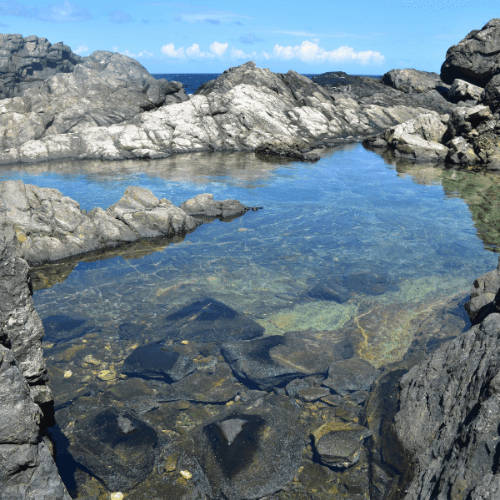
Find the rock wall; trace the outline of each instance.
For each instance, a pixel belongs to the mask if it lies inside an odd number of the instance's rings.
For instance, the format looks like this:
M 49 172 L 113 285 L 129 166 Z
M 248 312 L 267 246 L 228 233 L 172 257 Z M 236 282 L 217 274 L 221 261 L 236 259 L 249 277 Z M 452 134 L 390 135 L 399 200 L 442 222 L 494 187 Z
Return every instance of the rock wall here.
M 398 438 L 404 447 L 413 457 L 413 478 L 407 489 L 405 500 L 446 499 L 474 500 L 499 498 L 500 486 L 499 459 L 500 445 L 500 315 L 492 308 L 487 307 L 494 298 L 499 289 L 498 269 L 479 277 L 474 283 L 467 309 L 472 321 L 482 318 L 480 322 L 454 340 L 446 343 L 403 376 L 400 382 L 400 408 L 394 419 L 394 425 Z
M 0 494 L 1 500 L 70 500 L 69 496 L 59 476 L 51 454 L 51 445 L 48 439 L 41 434 L 40 425 L 46 425 L 53 415 L 52 394 L 46 383 L 46 369 L 42 356 L 41 341 L 44 333 L 42 323 L 34 308 L 29 285 L 29 268 L 25 260 L 21 258 L 17 239 L 11 224 L 2 216 L 0 220 Z
M 21 96 L 25 90 L 32 88 L 39 88 L 47 78 L 58 73 L 71 73 L 76 65 L 80 63 L 82 58 L 61 42 L 53 45 L 46 39 L 35 36 L 22 37 L 18 34 L 0 34 L 0 99 Z

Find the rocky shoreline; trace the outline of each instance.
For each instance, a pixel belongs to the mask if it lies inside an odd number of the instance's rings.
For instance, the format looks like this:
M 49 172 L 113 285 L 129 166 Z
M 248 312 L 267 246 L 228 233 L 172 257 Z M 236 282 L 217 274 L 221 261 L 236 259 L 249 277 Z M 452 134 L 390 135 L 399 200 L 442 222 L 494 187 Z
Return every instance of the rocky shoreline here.
M 428 350 L 429 354 L 406 373 L 401 369 L 381 371 L 353 354 L 353 339 L 341 332 L 288 332 L 282 336 L 263 337 L 263 327 L 209 296 L 163 318 L 162 340 L 134 346 L 120 367 L 106 367 L 85 350 L 86 338 L 98 335 L 84 322 L 64 326 L 67 318 L 54 317 L 53 345 L 62 341 L 56 330 L 67 327 L 84 339 L 81 346 L 54 348 L 54 359 L 70 357 L 77 371 L 101 365 L 97 378 L 102 381 L 118 380 L 112 391 L 98 390 L 98 405 L 69 382 L 55 405 L 62 411 L 59 426 L 69 438 L 69 453 L 110 490 L 128 490 L 158 473 L 147 486 L 177 498 L 271 498 L 276 491 L 286 492 L 278 498 L 302 498 L 299 484 L 320 484 L 325 494 L 356 498 L 368 489 L 376 499 L 494 499 L 500 494 L 498 415 L 500 411 L 500 267 L 476 279 L 466 309 L 473 324 L 469 330 Z M 59 159 L 153 159 L 190 151 L 250 151 L 311 161 L 317 160 L 313 150 L 340 141 L 364 140 L 367 147 L 392 149 L 400 158 L 500 169 L 497 125 L 500 81 L 498 60 L 500 19 L 494 19 L 450 49 L 440 75 L 412 70 L 392 70 L 379 80 L 330 72 L 310 80 L 297 73 L 276 74 L 248 62 L 203 85 L 190 100 L 179 83 L 153 79 L 141 65 L 126 56 L 100 51 L 82 59 L 61 43 L 52 46 L 44 39 L 3 34 L 0 45 L 9 62 L 0 72 L 4 87 L 0 109 L 0 163 L 38 162 Z M 251 209 L 234 200 L 217 201 L 205 193 L 176 206 L 144 189 L 130 186 L 121 199 L 107 209 L 81 210 L 78 203 L 54 189 L 43 189 L 14 180 L 0 183 L 0 469 L 2 499 L 70 499 L 55 466 L 46 428 L 54 423 L 54 402 L 40 344 L 45 330 L 33 306 L 28 263 L 53 261 L 146 238 L 181 235 L 194 230 L 206 218 L 234 218 Z M 375 295 L 392 286 L 384 277 L 369 274 L 321 283 L 309 292 L 310 297 L 343 302 L 353 290 Z M 143 414 L 161 406 L 169 418 L 177 418 L 195 402 L 219 406 L 213 414 L 209 405 L 184 426 L 191 432 L 176 433 Z M 381 442 L 392 436 L 383 458 L 369 461 L 371 444 Z M 121 324 L 120 338 L 141 338 L 140 324 Z M 43 69 L 26 80 L 21 70 L 37 58 Z M 73 375 L 54 366 L 51 376 L 57 384 Z M 85 418 L 77 420 L 70 407 L 77 397 Z M 320 462 L 342 478 L 315 469 Z M 344 470 L 356 470 L 346 480 Z

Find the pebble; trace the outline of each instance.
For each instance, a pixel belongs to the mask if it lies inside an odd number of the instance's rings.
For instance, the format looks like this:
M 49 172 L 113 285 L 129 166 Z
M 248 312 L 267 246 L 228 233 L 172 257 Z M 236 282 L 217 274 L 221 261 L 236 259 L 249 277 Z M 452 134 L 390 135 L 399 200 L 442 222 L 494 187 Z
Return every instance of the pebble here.
M 187 479 L 191 479 L 192 475 L 192 473 L 186 470 L 181 470 L 180 473 L 181 476 L 187 480 Z
M 112 492 L 110 496 L 111 500 L 122 500 L 124 498 L 124 494 L 121 492 L 114 492 L 113 494 Z
M 64 378 L 70 378 L 72 375 L 72 371 L 70 370 L 68 370 L 64 372 Z

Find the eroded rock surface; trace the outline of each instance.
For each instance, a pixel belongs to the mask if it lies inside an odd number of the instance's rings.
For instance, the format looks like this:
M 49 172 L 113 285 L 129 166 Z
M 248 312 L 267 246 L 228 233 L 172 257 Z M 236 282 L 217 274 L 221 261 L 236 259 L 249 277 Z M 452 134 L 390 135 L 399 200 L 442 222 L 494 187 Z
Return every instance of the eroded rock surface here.
M 34 36 L 23 37 L 18 34 L 0 34 L 0 99 L 15 97 L 22 95 L 24 91 L 31 88 L 38 89 L 43 85 L 44 80 L 58 73 L 71 73 L 77 64 L 82 61 L 82 57 L 72 52 L 70 48 L 62 43 L 51 44 L 47 39 Z
M 42 188 L 19 181 L 5 181 L 0 184 L 0 211 L 4 212 L 6 219 L 13 225 L 20 247 L 22 256 L 31 263 L 57 260 L 95 250 L 115 246 L 121 243 L 137 241 L 142 238 L 171 237 L 184 234 L 195 229 L 203 221 L 194 219 L 183 210 L 173 205 L 168 199 L 159 199 L 149 190 L 138 187 L 128 187 L 121 199 L 106 210 L 98 207 L 88 212 L 81 210 L 79 204 L 56 189 L 50 188 Z M 211 204 L 220 207 L 221 214 L 235 216 L 245 213 L 248 209 L 235 200 L 215 201 L 211 194 L 200 195 L 210 199 Z M 187 208 L 199 206 L 198 200 L 189 200 L 184 203 Z
M 51 454 L 49 441 L 40 435 L 40 424 L 44 416 L 46 424 L 52 419 L 50 404 L 53 399 L 50 389 L 45 384 L 47 377 L 45 364 L 42 357 L 41 340 L 43 336 L 43 326 L 34 308 L 29 286 L 28 264 L 21 256 L 18 243 L 12 226 L 2 217 L 0 223 L 0 488 L 2 498 L 15 500 L 34 499 L 44 499 L 69 500 L 70 498 L 59 476 Z

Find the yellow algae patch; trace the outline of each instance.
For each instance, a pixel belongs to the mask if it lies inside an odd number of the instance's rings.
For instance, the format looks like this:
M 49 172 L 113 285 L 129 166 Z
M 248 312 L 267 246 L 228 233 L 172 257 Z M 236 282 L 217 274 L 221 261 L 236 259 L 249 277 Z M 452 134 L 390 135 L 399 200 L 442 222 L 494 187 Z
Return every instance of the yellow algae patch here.
M 182 343 L 180 344 L 188 345 L 189 343 L 189 341 L 185 340 L 184 340 L 180 342 Z
M 18 238 L 19 243 L 21 243 L 25 242 L 27 238 L 25 232 L 21 229 L 17 227 L 14 228 L 16 234 L 17 240 Z
M 64 378 L 70 378 L 72 375 L 73 374 L 71 370 L 68 370 L 64 372 Z
M 101 361 L 95 358 L 91 355 L 90 354 L 84 357 L 84 362 L 97 366 L 100 365 Z
M 167 457 L 165 463 L 165 471 L 168 472 L 172 472 L 176 470 L 179 454 L 174 454 Z
M 101 370 L 97 375 L 98 378 L 104 381 L 109 381 L 115 379 L 117 375 L 115 371 L 110 369 L 111 370 Z
M 318 301 L 305 304 L 298 304 L 292 308 L 281 310 L 262 319 L 259 318 L 254 320 L 266 329 L 265 335 L 281 335 L 286 332 L 290 331 L 313 330 L 333 330 L 342 327 L 351 317 L 355 315 L 359 306 L 353 303 L 338 304 L 334 302 L 322 301 Z
M 53 343 L 45 343 L 47 344 L 43 344 L 43 348 L 46 349 L 52 348 L 55 344 Z
M 192 478 L 192 473 L 186 470 L 182 470 L 179 472 L 182 477 L 187 480 Z
M 365 429 L 365 428 L 357 424 L 341 421 L 333 420 L 324 424 L 318 428 L 312 433 L 317 443 L 317 441 L 322 437 L 327 434 L 331 432 L 350 431 L 357 431 Z
M 58 356 L 59 360 L 64 361 L 70 361 L 75 358 L 76 354 L 81 350 L 85 349 L 87 347 L 84 345 L 75 345 L 60 353 Z

